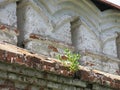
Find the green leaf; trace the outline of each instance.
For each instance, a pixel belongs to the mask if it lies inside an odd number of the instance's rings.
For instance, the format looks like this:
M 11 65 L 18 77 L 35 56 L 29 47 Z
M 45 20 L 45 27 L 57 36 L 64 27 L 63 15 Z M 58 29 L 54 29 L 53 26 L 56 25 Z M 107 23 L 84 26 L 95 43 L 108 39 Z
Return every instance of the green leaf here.
M 62 60 L 63 64 L 65 65 L 69 64 L 66 62 L 70 62 L 70 68 L 69 66 L 70 71 L 73 71 L 71 72 L 79 70 L 78 69 L 79 64 L 78 60 L 80 59 L 80 54 L 76 54 L 71 52 L 69 49 L 65 49 L 64 51 L 66 57 L 67 55 L 68 60 L 67 58 L 67 61 L 63 61 L 60 55 L 57 56 L 58 59 Z

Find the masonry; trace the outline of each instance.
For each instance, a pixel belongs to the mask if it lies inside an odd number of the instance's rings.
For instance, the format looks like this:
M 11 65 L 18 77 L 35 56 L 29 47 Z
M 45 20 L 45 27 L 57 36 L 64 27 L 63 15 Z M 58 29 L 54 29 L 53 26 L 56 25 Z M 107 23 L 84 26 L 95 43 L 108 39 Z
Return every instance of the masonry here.
M 120 44 L 119 46 L 120 38 L 119 40 L 120 26 L 119 27 L 120 19 L 120 10 L 118 9 L 111 8 L 103 10 L 100 10 L 96 4 L 93 0 L 54 0 L 1 0 L 0 3 L 0 64 L 0 73 L 1 71 L 0 80 L 0 86 L 1 90 L 102 90 L 100 89 L 109 90 L 120 90 L 120 63 L 119 56 L 120 58 L 119 52 Z M 63 66 L 60 61 L 55 59 L 56 55 L 60 54 L 64 56 L 64 51 L 67 47 L 70 50 L 75 53 L 79 53 L 81 55 L 80 64 L 81 64 L 79 72 L 74 74 L 69 71 L 68 67 Z

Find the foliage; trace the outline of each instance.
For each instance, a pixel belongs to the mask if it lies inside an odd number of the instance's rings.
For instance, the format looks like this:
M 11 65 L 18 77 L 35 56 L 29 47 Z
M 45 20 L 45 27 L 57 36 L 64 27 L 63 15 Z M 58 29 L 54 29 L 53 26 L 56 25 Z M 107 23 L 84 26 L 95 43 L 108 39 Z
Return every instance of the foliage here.
M 70 71 L 72 71 L 72 72 L 77 71 L 79 67 L 78 66 L 79 66 L 79 62 L 78 61 L 80 59 L 80 54 L 76 54 L 71 52 L 69 49 L 65 49 L 64 53 L 65 52 L 65 55 L 64 56 L 58 55 L 58 59 L 62 61 L 64 65 L 69 65 L 69 69 L 70 69 Z M 69 64 L 70 64 L 70 65 Z

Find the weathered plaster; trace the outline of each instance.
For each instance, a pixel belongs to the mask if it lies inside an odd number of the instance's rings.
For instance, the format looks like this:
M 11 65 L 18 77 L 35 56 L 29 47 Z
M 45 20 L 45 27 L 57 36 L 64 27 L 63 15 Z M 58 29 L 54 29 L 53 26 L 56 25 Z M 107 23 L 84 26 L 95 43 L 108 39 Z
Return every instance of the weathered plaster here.
M 17 23 L 16 10 L 16 2 L 12 2 L 12 1 L 9 3 L 4 5 L 4 3 L 8 2 L 5 0 L 3 1 L 5 2 L 1 1 L 0 3 L 3 3 L 3 5 L 0 5 L 0 23 L 6 24 L 14 27 L 17 27 Z
M 120 10 L 110 10 L 100 11 L 91 0 L 75 0 L 20 0 L 16 5 L 16 0 L 1 0 L 0 3 L 0 64 L 0 89 L 13 90 L 17 90 L 15 89 L 21 90 L 25 89 L 30 90 L 51 90 L 49 89 L 58 90 L 116 90 L 120 89 L 120 82 L 119 78 L 120 72 L 120 68 L 119 52 L 119 40 L 118 40 L 120 29 L 119 23 L 120 21 Z M 58 60 L 48 57 L 55 57 L 59 54 L 64 54 L 64 49 L 67 48 L 81 54 L 80 64 L 87 67 L 80 66 L 80 70 L 75 74 L 69 71 L 67 67 L 63 66 L 60 60 Z M 20 48 L 12 45 L 6 44 L 5 42 L 16 45 L 22 45 L 26 50 Z M 19 37 L 17 37 L 20 31 Z M 106 73 L 100 72 L 102 71 L 106 72 Z M 74 76 L 77 79 L 73 79 Z M 107 74 L 107 73 L 111 73 L 111 74 Z M 31 52 L 26 51 L 28 50 Z M 114 74 L 116 75 L 110 75 Z

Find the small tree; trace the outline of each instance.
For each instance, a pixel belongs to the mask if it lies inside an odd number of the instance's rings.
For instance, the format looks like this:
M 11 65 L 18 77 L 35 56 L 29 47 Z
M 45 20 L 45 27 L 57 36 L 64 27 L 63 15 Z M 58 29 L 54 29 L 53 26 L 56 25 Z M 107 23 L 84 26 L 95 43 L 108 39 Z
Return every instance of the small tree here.
M 64 56 L 58 55 L 58 59 L 62 61 L 64 65 L 69 65 L 69 68 L 71 72 L 74 72 L 78 70 L 79 68 L 79 64 L 78 60 L 80 59 L 80 54 L 76 54 L 71 52 L 69 49 L 65 49 L 64 53 L 65 51 L 65 55 Z

